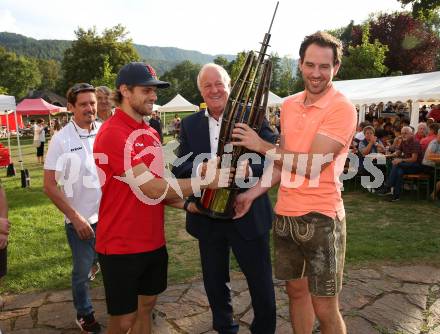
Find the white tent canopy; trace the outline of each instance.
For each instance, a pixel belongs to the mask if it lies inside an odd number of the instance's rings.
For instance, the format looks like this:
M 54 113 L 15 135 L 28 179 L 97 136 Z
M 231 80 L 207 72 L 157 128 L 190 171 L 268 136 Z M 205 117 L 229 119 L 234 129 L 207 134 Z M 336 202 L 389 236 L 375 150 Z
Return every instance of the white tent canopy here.
M 198 111 L 199 107 L 195 105 L 192 104 L 179 94 L 177 94 L 173 99 L 166 104 L 158 108 L 158 112 L 160 113 L 169 112 L 177 112 L 194 111 Z
M 4 95 L 0 95 L 0 114 L 8 114 L 12 112 L 14 112 L 15 120 L 16 125 L 17 123 L 17 131 L 16 131 L 19 160 L 22 172 L 24 169 L 23 160 L 19 135 L 17 118 L 16 109 L 15 97 L 13 96 Z M 9 148 L 10 155 L 12 158 L 11 151 L 10 136 L 9 125 L 7 125 L 8 146 Z
M 335 88 L 345 95 L 354 104 L 360 106 L 359 122 L 364 120 L 368 105 L 381 103 L 394 102 L 410 102 L 411 108 L 411 124 L 414 128 L 418 122 L 419 106 L 420 102 L 440 101 L 440 72 L 432 72 L 430 73 L 425 73 L 401 76 L 375 78 L 354 80 L 336 81 L 334 83 Z
M 16 110 L 15 97 L 13 96 L 4 95 L 0 95 L 0 113 L 3 114 L 9 114 L 11 110 L 12 111 Z
M 270 107 L 274 107 L 279 106 L 283 103 L 284 99 L 273 93 L 274 92 L 269 91 L 268 102 L 267 106 Z

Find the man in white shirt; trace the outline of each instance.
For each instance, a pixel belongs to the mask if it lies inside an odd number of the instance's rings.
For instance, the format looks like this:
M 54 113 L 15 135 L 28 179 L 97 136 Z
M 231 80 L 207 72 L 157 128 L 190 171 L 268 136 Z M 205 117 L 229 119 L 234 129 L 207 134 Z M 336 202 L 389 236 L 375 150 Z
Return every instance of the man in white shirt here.
M 89 333 L 99 333 L 101 329 L 99 323 L 95 320 L 93 307 L 89 296 L 88 275 L 93 264 L 95 256 L 95 233 L 101 195 L 101 190 L 93 154 L 93 145 L 100 123 L 95 122 L 97 103 L 95 89 L 92 85 L 85 83 L 79 83 L 71 87 L 67 92 L 68 108 L 74 115 L 73 119 L 57 133 L 53 137 L 50 143 L 44 167 L 44 191 L 52 201 L 65 216 L 65 226 L 67 238 L 71 249 L 73 266 L 72 275 L 72 290 L 74 306 L 77 312 L 76 322 L 83 331 Z
M 230 253 L 233 252 L 247 280 L 252 301 L 254 316 L 250 329 L 252 334 L 274 334 L 276 326 L 276 309 L 270 256 L 269 237 L 272 220 L 272 210 L 267 193 L 255 201 L 248 214 L 239 220 L 211 218 L 205 215 L 187 212 L 186 223 L 187 232 L 198 239 L 204 284 L 213 317 L 213 329 L 222 334 L 234 334 L 239 332 L 239 324 L 234 318 L 231 298 L 229 270 Z M 181 123 L 180 136 L 179 157 L 190 155 L 186 161 L 172 169 L 173 173 L 179 178 L 193 177 L 192 172 L 196 170 L 198 175 L 204 175 L 207 165 L 197 160 L 203 156 L 216 157 L 223 114 L 230 92 L 230 77 L 223 67 L 215 64 L 205 64 L 200 71 L 197 80 L 198 87 L 208 109 L 184 118 Z M 274 144 L 277 138 L 265 119 L 258 135 Z M 260 177 L 263 172 L 264 158 L 258 163 L 248 164 L 248 176 Z M 244 165 L 243 172 L 247 172 Z

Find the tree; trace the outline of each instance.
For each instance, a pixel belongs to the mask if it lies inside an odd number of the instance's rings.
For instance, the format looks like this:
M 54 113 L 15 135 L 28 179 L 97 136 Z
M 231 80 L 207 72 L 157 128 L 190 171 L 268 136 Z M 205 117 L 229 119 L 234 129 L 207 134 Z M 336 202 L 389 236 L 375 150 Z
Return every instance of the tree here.
M 0 94 L 6 95 L 7 93 L 8 95 L 8 92 L 6 88 L 5 87 L 1 87 L 0 85 Z
M 294 82 L 293 89 L 293 93 L 296 93 L 304 90 L 305 88 L 305 86 L 303 78 L 300 70 L 299 67 L 297 67 L 296 78 Z M 301 61 L 300 59 L 299 61 Z
M 104 58 L 102 68 L 102 75 L 100 78 L 96 78 L 92 80 L 91 79 L 91 84 L 95 86 L 95 87 L 102 86 L 106 86 L 112 89 L 116 88 L 115 87 L 116 78 L 117 74 L 112 72 L 112 68 L 109 61 L 109 57 L 106 55 Z
M 273 92 L 278 95 L 278 90 L 279 90 L 281 75 L 282 77 L 281 59 L 277 53 L 273 53 L 271 54 L 272 66 L 272 72 L 270 90 Z
M 161 80 L 168 81 L 171 85 L 169 89 L 159 90 L 158 103 L 162 104 L 166 103 L 174 97 L 175 95 L 180 94 L 190 102 L 197 105 L 202 101 L 197 85 L 197 76 L 201 68 L 201 65 L 192 63 L 192 62 L 188 60 L 178 64 L 177 66 L 170 71 L 166 72 L 161 78 Z
M 429 18 L 439 7 L 440 9 L 440 0 L 397 0 L 403 5 L 401 6 L 410 5 L 412 6 L 412 13 L 413 17 L 418 18 Z
M 138 61 L 140 58 L 134 47 L 131 39 L 127 38 L 127 32 L 123 26 L 119 25 L 112 28 L 104 30 L 101 36 L 98 35 L 95 27 L 87 30 L 80 28 L 75 32 L 77 39 L 73 41 L 71 47 L 65 51 L 62 63 L 62 67 L 64 74 L 63 86 L 65 90 L 76 82 L 91 82 L 94 80 L 101 80 L 104 76 L 104 70 L 110 71 L 110 74 L 117 73 L 120 68 L 131 61 Z M 104 66 L 106 57 L 108 62 L 107 67 Z
M 353 32 L 354 22 L 352 19 L 349 24 L 345 27 L 343 27 L 331 30 L 327 30 L 328 34 L 329 33 L 340 40 L 342 41 L 344 54 L 348 53 L 347 52 L 348 46 L 352 44 L 352 38 L 353 40 L 352 34 Z
M 229 72 L 231 79 L 231 85 L 233 85 L 237 79 L 245 62 L 248 53 L 245 51 L 241 51 L 243 52 L 238 53 L 235 59 L 231 62 L 230 66 L 230 70 Z
M 409 74 L 430 72 L 436 70 L 436 57 L 440 44 L 440 39 L 433 31 L 426 27 L 422 21 L 414 18 L 408 13 L 381 14 L 370 22 L 370 42 L 377 39 L 383 44 L 388 46 L 389 51 L 385 60 L 385 64 L 391 72 L 400 71 L 404 74 Z
M 288 96 L 293 94 L 294 92 L 295 78 L 294 73 L 293 60 L 287 57 L 283 57 L 281 60 L 280 69 L 280 73 L 278 85 L 276 90 L 273 92 L 282 97 Z
M 55 91 L 59 82 L 61 78 L 61 65 L 58 61 L 52 60 L 37 59 L 38 68 L 42 78 L 40 86 L 37 88 L 44 89 L 52 91 Z
M 213 61 L 214 63 L 223 67 L 229 73 L 230 63 L 225 57 L 221 56 L 217 56 Z
M 357 79 L 379 77 L 385 74 L 388 69 L 384 64 L 385 57 L 388 50 L 387 46 L 382 44 L 376 39 L 373 44 L 369 42 L 369 25 L 367 22 L 363 28 L 362 44 L 355 46 L 348 46 L 348 55 L 343 57 L 341 69 L 338 74 L 338 78 L 343 80 L 352 79 Z
M 18 56 L 12 52 L 8 52 L 3 48 L 0 47 L 0 68 L 2 69 L 0 72 L 0 86 L 6 88 L 9 94 L 13 95 L 19 99 L 25 96 L 30 89 L 35 89 L 41 84 L 41 76 L 36 61 L 33 59 L 22 56 Z

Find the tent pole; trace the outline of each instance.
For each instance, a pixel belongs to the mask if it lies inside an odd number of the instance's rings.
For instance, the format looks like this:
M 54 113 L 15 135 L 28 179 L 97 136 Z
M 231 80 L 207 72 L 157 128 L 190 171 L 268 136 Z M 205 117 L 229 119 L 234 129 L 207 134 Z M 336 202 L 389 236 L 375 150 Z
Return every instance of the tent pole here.
M 24 170 L 24 168 L 22 154 L 20 141 L 18 128 L 18 124 L 17 113 L 15 109 L 14 112 L 15 122 L 17 126 L 16 137 L 17 135 L 17 141 L 18 153 L 20 165 L 21 170 Z
M 168 133 L 167 129 L 168 129 L 165 123 L 165 113 L 161 112 L 160 113 L 160 118 L 161 118 L 163 114 L 163 123 L 162 121 L 163 134 L 166 130 L 168 135 Z
M 410 104 L 410 125 L 415 129 L 416 129 L 419 122 L 419 111 L 420 103 L 417 101 L 408 101 Z
M 10 134 L 9 119 L 9 115 L 7 111 L 6 114 L 6 126 L 7 136 L 8 144 L 9 156 L 12 157 L 11 151 Z M 17 130 L 17 124 L 16 126 L 16 132 Z

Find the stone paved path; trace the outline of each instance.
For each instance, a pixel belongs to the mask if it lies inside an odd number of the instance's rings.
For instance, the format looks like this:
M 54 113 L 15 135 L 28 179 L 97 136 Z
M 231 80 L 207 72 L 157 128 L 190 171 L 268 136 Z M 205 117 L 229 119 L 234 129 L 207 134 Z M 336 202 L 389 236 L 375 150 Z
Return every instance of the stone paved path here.
M 346 321 L 349 334 L 375 334 L 379 333 L 396 334 L 440 334 L 440 269 L 426 266 L 392 267 L 385 266 L 375 269 L 350 270 L 346 273 L 344 287 L 341 296 L 341 308 Z M 72 306 L 70 290 L 64 290 L 21 295 L 10 295 L 5 298 L 5 304 L 0 315 L 0 327 L 3 333 L 26 334 L 63 334 L 80 333 L 74 323 L 75 314 Z M 192 334 L 204 333 L 215 334 L 211 327 L 211 316 L 203 285 L 199 282 L 171 286 L 160 297 L 156 310 L 154 333 L 167 334 L 187 333 Z M 241 275 L 234 273 L 231 284 L 233 293 L 234 309 L 237 318 L 241 325 L 240 334 L 249 333 L 248 326 L 253 317 L 247 284 Z M 277 314 L 277 334 L 292 333 L 288 320 L 288 302 L 281 282 L 276 282 Z M 92 295 L 98 320 L 103 323 L 107 321 L 103 288 L 93 288 Z

